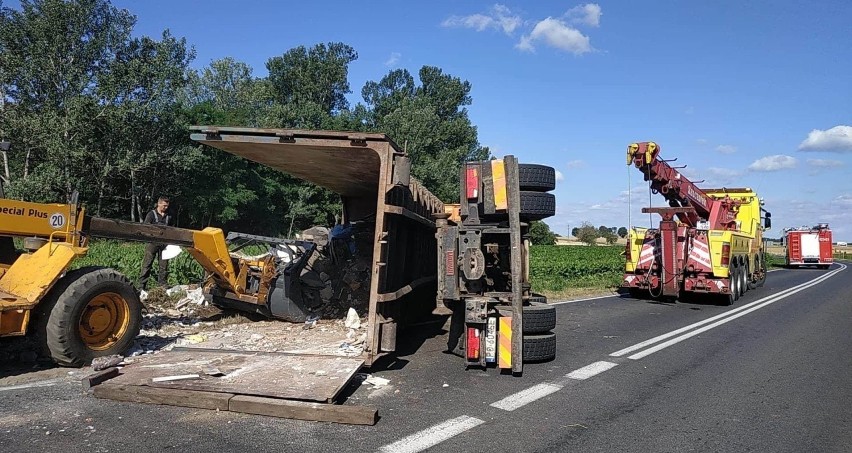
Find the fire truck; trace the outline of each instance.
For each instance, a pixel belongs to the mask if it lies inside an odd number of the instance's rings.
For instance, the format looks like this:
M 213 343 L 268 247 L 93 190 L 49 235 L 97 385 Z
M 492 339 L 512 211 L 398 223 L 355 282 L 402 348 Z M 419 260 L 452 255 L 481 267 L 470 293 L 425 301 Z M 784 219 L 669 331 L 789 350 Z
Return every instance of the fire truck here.
M 785 229 L 786 259 L 786 267 L 815 266 L 824 269 L 829 268 L 833 261 L 832 248 L 832 233 L 827 223 L 821 223 L 812 227 L 791 228 Z
M 687 294 L 707 294 L 719 297 L 724 305 L 731 305 L 748 290 L 763 285 L 766 275 L 763 234 L 771 225 L 771 214 L 762 208 L 763 202 L 751 188 L 733 188 L 701 189 L 680 172 L 667 161 L 660 158 L 660 148 L 654 141 L 629 144 L 626 163 L 640 170 L 652 193 L 661 194 L 669 206 L 643 208 L 642 213 L 656 213 L 662 217 L 658 228 L 631 228 L 625 252 L 626 266 L 622 287 L 626 288 L 636 297 L 650 296 L 657 299 L 676 300 Z

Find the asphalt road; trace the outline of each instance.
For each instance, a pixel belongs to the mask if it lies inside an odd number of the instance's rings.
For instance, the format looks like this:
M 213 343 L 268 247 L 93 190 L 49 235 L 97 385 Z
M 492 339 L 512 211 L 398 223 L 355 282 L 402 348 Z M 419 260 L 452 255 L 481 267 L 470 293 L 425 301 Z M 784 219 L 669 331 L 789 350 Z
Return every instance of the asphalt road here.
M 389 379 L 391 384 L 379 390 L 363 384 L 351 393 L 346 403 L 377 406 L 382 419 L 373 427 L 308 422 L 172 407 L 112 402 L 81 395 L 78 377 L 63 369 L 19 372 L 22 384 L 0 386 L 0 452 L 64 451 L 320 451 L 324 452 L 379 451 L 395 452 L 438 451 L 745 452 L 852 452 L 852 290 L 848 287 L 852 270 L 838 264 L 827 271 L 813 269 L 783 270 L 770 273 L 765 287 L 748 293 L 730 308 L 702 303 L 665 304 L 622 297 L 609 297 L 558 304 L 558 358 L 553 362 L 526 366 L 523 378 L 501 375 L 495 371 L 464 370 L 458 358 L 443 354 L 446 332 L 437 325 L 421 327 L 409 348 L 377 375 Z

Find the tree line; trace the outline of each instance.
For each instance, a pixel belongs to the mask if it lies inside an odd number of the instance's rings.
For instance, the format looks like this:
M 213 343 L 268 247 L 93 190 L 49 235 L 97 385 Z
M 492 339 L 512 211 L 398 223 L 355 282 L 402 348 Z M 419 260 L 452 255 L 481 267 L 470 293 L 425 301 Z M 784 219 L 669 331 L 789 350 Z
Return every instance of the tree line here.
M 75 190 L 91 214 L 139 221 L 160 195 L 170 196 L 179 225 L 197 228 L 210 225 L 268 235 L 287 235 L 312 225 L 335 223 L 340 213 L 339 196 L 269 168 L 190 141 L 188 127 L 197 124 L 252 127 L 317 129 L 385 133 L 405 147 L 412 159 L 412 171 L 433 193 L 446 202 L 458 201 L 458 169 L 463 161 L 490 158 L 489 148 L 481 146 L 466 108 L 472 103 L 470 83 L 432 66 L 422 66 L 416 77 L 404 69 L 395 69 L 360 88 L 362 101 L 350 106 L 349 65 L 359 57 L 355 49 L 342 42 L 330 42 L 284 49 L 266 61 L 267 76 L 257 77 L 250 65 L 233 58 L 221 58 L 198 70 L 191 67 L 196 52 L 187 41 L 164 30 L 159 37 L 132 37 L 136 17 L 104 0 L 22 0 L 19 9 L 4 7 L 0 1 L 0 139 L 10 141 L 13 149 L 1 152 L 0 177 L 7 197 L 39 202 L 68 202 Z

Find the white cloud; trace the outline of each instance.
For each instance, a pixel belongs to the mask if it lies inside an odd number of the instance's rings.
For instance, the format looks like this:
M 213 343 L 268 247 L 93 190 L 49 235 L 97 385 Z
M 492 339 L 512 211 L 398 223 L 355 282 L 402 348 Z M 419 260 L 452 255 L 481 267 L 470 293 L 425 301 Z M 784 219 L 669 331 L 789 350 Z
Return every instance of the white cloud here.
M 852 195 L 848 194 L 844 194 L 837 196 L 833 201 L 833 203 L 840 204 L 840 205 L 852 207 Z
M 572 160 L 567 163 L 567 168 L 572 169 L 576 169 L 581 168 L 585 166 L 585 162 L 582 160 Z
M 704 145 L 708 143 L 708 140 L 703 138 L 698 138 L 697 140 L 696 138 L 696 143 L 701 144 L 699 145 Z
M 559 182 L 564 180 L 564 176 L 562 172 L 558 170 L 555 170 L 555 178 L 557 182 Z
M 821 130 L 815 129 L 810 132 L 805 140 L 797 147 L 801 151 L 822 151 L 845 152 L 852 152 L 852 126 L 839 125 L 827 130 Z
M 764 157 L 753 162 L 748 168 L 750 170 L 760 172 L 765 172 L 778 171 L 784 169 L 796 168 L 797 160 L 793 157 L 785 155 L 772 155 Z
M 528 35 L 522 36 L 516 47 L 524 51 L 535 51 L 534 42 L 541 41 L 554 48 L 572 53 L 576 55 L 581 55 L 592 51 L 589 37 L 584 35 L 579 31 L 560 20 L 549 17 L 536 24 L 532 32 Z
M 577 23 L 582 23 L 594 27 L 598 27 L 600 24 L 600 19 L 602 15 L 601 7 L 598 4 L 592 3 L 578 6 L 571 9 L 566 13 L 566 17 L 571 18 L 572 22 Z
M 832 168 L 841 167 L 845 165 L 842 161 L 837 160 L 823 159 L 808 159 L 807 162 L 810 165 L 814 167 L 827 168 Z
M 484 31 L 489 29 L 502 30 L 505 34 L 510 35 L 523 23 L 522 19 L 518 16 L 513 14 L 508 7 L 500 4 L 495 4 L 487 13 L 483 14 L 478 13 L 466 16 L 459 16 L 453 15 L 443 21 L 441 25 L 445 27 L 457 27 L 474 29 L 477 31 Z
M 397 52 L 392 52 L 390 56 L 386 62 L 384 64 L 388 67 L 394 67 L 399 63 L 401 56 L 401 54 Z
M 720 145 L 716 147 L 716 151 L 717 151 L 723 154 L 730 154 L 734 153 L 738 150 L 735 146 L 729 145 Z

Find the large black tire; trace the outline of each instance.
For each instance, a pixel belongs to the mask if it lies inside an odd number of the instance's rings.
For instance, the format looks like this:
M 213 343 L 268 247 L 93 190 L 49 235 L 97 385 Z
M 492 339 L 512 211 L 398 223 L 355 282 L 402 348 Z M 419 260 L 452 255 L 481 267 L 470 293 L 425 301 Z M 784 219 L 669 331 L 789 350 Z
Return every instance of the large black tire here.
M 136 291 L 127 278 L 111 268 L 87 267 L 67 273 L 50 291 L 39 307 L 41 319 L 37 326 L 43 330 L 40 334 L 44 343 L 45 350 L 56 363 L 63 366 L 83 366 L 97 357 L 123 353 L 131 346 L 140 329 L 142 304 Z
M 521 220 L 541 220 L 555 215 L 556 207 L 555 197 L 554 194 L 531 191 L 520 191 L 520 207 L 519 211 Z
M 522 191 L 526 190 L 546 192 L 555 189 L 556 182 L 555 169 L 549 166 L 534 164 L 518 164 L 518 171 L 519 186 Z
M 756 287 L 760 287 L 764 286 L 766 279 L 768 269 L 767 268 L 765 258 L 765 253 L 761 252 L 760 254 L 756 255 L 756 264 L 757 268 L 761 271 L 762 277 L 758 279 L 756 283 Z
M 537 334 L 549 332 L 556 327 L 556 310 L 554 306 L 550 306 L 544 303 L 536 302 L 531 302 L 530 304 L 523 307 L 523 334 Z M 504 316 L 511 316 L 511 307 L 505 306 L 497 309 Z
M 740 291 L 739 286 L 740 282 L 739 271 L 739 267 L 732 263 L 729 268 L 730 294 L 722 294 L 722 304 L 728 306 L 733 305 L 739 298 L 739 293 Z
M 552 360 L 556 357 L 556 333 L 547 333 L 538 335 L 524 335 L 523 344 L 523 363 L 542 362 Z

